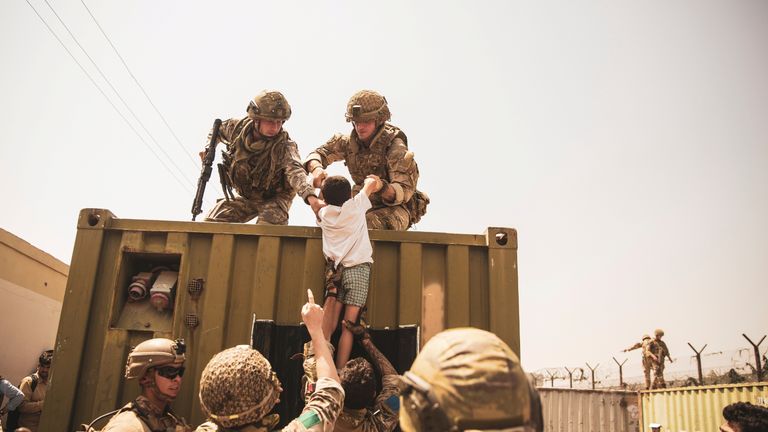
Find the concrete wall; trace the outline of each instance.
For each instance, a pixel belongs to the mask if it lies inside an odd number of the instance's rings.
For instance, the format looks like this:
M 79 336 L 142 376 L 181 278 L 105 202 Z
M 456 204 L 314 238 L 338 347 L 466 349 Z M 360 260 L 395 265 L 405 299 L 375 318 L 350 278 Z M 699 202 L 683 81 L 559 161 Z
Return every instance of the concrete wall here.
M 52 349 L 55 341 L 69 267 L 57 259 L 3 229 L 0 229 L 0 342 L 0 374 L 16 385 L 25 376 L 35 369 L 38 356 L 44 349 Z

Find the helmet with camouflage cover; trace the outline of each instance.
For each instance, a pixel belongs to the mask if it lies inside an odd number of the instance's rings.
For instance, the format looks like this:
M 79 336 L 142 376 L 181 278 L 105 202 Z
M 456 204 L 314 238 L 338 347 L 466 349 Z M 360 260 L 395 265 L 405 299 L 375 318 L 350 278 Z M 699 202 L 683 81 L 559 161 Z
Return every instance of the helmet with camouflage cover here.
M 263 90 L 250 102 L 247 108 L 248 116 L 253 120 L 287 121 L 291 115 L 291 108 L 287 100 L 281 92 L 277 91 L 271 91 Z
M 411 368 L 403 377 L 406 388 L 401 394 L 400 426 L 405 431 L 448 431 L 472 429 L 513 430 L 533 430 L 532 412 L 540 409 L 535 406 L 534 391 L 517 357 L 507 344 L 490 332 L 473 328 L 460 328 L 443 331 L 429 340 L 415 360 Z
M 654 335 L 657 336 L 664 336 L 664 331 L 661 329 L 657 329 L 654 331 Z
M 389 120 L 391 117 L 386 98 L 375 91 L 369 90 L 361 90 L 354 94 L 350 99 L 347 105 L 346 116 L 347 122 L 355 122 L 374 121 L 378 124 Z
M 126 379 L 138 379 L 142 378 L 148 369 L 168 365 L 181 366 L 185 360 L 185 356 L 186 346 L 183 339 L 172 340 L 163 338 L 154 338 L 143 342 L 137 345 L 128 356 L 126 364 L 125 375 Z
M 239 345 L 216 354 L 207 364 L 201 375 L 199 396 L 202 409 L 206 415 L 218 425 L 225 428 L 235 428 L 256 422 L 266 415 L 278 401 L 282 389 L 280 383 L 269 362 L 262 354 L 247 345 Z
M 643 335 L 641 340 L 650 339 L 652 338 L 647 334 L 645 334 Z

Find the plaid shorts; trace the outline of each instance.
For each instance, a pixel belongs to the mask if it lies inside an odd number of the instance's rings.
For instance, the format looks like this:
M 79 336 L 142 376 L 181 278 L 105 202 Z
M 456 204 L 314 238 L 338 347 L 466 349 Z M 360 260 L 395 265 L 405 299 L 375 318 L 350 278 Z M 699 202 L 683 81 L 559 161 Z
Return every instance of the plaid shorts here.
M 370 281 L 371 263 L 363 263 L 347 268 L 343 268 L 342 275 L 342 288 L 339 293 L 338 298 L 340 302 L 344 304 L 357 306 L 361 307 L 365 306 L 369 288 Z

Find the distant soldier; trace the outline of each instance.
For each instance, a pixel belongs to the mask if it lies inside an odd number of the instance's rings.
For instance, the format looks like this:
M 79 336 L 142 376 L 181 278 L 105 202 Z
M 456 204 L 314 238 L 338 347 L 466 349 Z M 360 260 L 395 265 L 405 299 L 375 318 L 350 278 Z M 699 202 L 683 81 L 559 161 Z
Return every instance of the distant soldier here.
M 521 432 L 542 431 L 541 416 L 541 406 L 535 389 L 523 371 L 518 358 L 505 343 L 492 333 L 474 328 L 457 328 L 444 331 L 434 336 L 426 343 L 409 370 L 401 377 L 404 388 L 401 393 L 400 426 L 404 432 L 425 431 L 449 431 L 472 430 L 517 431 Z
M 299 195 L 316 212 L 321 205 L 307 179 L 307 174 L 302 166 L 297 145 L 283 128 L 283 123 L 291 117 L 291 108 L 283 94 L 277 91 L 262 91 L 249 104 L 246 117 L 226 120 L 221 124 L 218 140 L 226 144 L 223 163 L 226 173 L 225 181 L 238 193 L 233 199 L 221 198 L 206 217 L 206 221 L 223 222 L 247 222 L 258 217 L 257 224 L 284 225 L 288 223 L 289 211 L 295 195 Z
M 408 149 L 407 138 L 403 131 L 388 122 L 391 117 L 386 99 L 377 92 L 370 90 L 361 90 L 353 95 L 347 105 L 346 120 L 353 123 L 353 131 L 348 135 L 336 134 L 325 144 L 309 154 L 304 163 L 307 171 L 315 177 L 315 187 L 321 187 L 321 183 L 327 175 L 325 168 L 336 161 L 344 161 L 355 184 L 352 191 L 355 195 L 360 191 L 367 176 L 376 174 L 383 182 L 383 187 L 369 197 L 373 207 L 368 210 L 366 217 L 368 229 L 393 230 L 406 230 L 420 219 L 426 211 L 429 198 L 424 194 L 416 190 L 419 172 L 413 153 Z
M 670 363 L 673 362 L 666 344 L 662 339 L 664 332 L 662 329 L 656 329 L 654 333 L 655 337 L 653 345 L 654 353 L 657 359 L 654 370 L 654 381 L 653 388 L 666 388 L 666 384 L 664 378 L 664 367 L 665 358 L 669 359 Z
M 179 394 L 184 372 L 185 352 L 186 348 L 183 339 L 172 340 L 163 338 L 155 338 L 143 342 L 137 345 L 127 357 L 125 376 L 126 380 L 138 380 L 141 387 L 141 394 L 134 400 L 118 410 L 102 430 L 102 432 L 127 432 L 172 431 L 180 432 L 191 431 L 191 427 L 181 418 L 176 416 L 170 409 L 170 404 Z M 92 429 L 85 427 L 87 431 Z
M 252 432 L 268 432 L 274 430 L 280 419 L 278 414 L 268 414 L 279 400 L 282 387 L 268 360 L 260 353 L 247 345 L 240 345 L 223 351 L 215 355 L 205 367 L 201 375 L 199 396 L 201 408 L 209 420 L 197 427 L 197 432 L 233 431 Z M 342 408 L 344 400 L 344 391 L 340 384 L 333 360 L 322 330 L 323 309 L 315 304 L 310 290 L 308 302 L 302 308 L 302 318 L 311 337 L 315 352 L 317 381 L 314 392 L 309 398 L 300 416 L 289 423 L 283 430 L 287 432 L 315 431 L 330 432 Z
M 642 347 L 642 362 L 645 380 L 645 386 L 646 390 L 651 389 L 652 382 L 651 379 L 651 370 L 654 369 L 658 359 L 654 351 L 655 344 L 653 340 L 649 335 L 646 334 L 642 336 L 642 341 L 637 343 L 630 347 L 622 351 L 624 352 L 628 352 Z

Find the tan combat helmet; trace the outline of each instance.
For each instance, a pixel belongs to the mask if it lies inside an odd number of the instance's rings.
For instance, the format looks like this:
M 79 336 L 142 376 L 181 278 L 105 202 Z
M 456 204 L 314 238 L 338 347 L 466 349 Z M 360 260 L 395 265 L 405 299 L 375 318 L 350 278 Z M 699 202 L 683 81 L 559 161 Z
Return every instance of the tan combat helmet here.
M 347 122 L 361 122 L 374 120 L 378 124 L 388 121 L 391 117 L 386 98 L 375 91 L 369 90 L 361 90 L 354 94 L 350 99 L 347 105 L 346 116 Z
M 263 90 L 250 102 L 247 108 L 248 116 L 253 120 L 287 121 L 291 115 L 291 108 L 283 94 L 278 91 L 271 91 Z
M 201 375 L 199 397 L 202 410 L 215 423 L 224 428 L 236 428 L 257 422 L 267 414 L 277 402 L 282 389 L 280 383 L 269 362 L 262 354 L 247 345 L 239 345 L 216 354 L 207 364 Z
M 661 329 L 657 329 L 654 331 L 654 335 L 658 337 L 659 336 L 664 336 L 664 331 Z
M 532 412 L 540 410 L 540 406 L 535 406 L 535 392 L 523 370 L 517 357 L 509 346 L 492 333 L 474 328 L 461 328 L 444 331 L 429 340 L 415 360 L 410 370 L 402 377 L 406 388 L 401 394 L 400 424 L 403 431 L 456 431 L 460 430 L 529 431 L 536 430 L 532 420 Z
M 643 335 L 641 340 L 650 339 L 652 338 L 647 334 L 645 334 Z
M 138 379 L 142 378 L 148 369 L 167 365 L 182 366 L 185 360 L 185 356 L 186 346 L 183 339 L 172 340 L 163 338 L 155 338 L 143 342 L 138 345 L 132 350 L 127 359 L 125 375 L 126 379 Z

